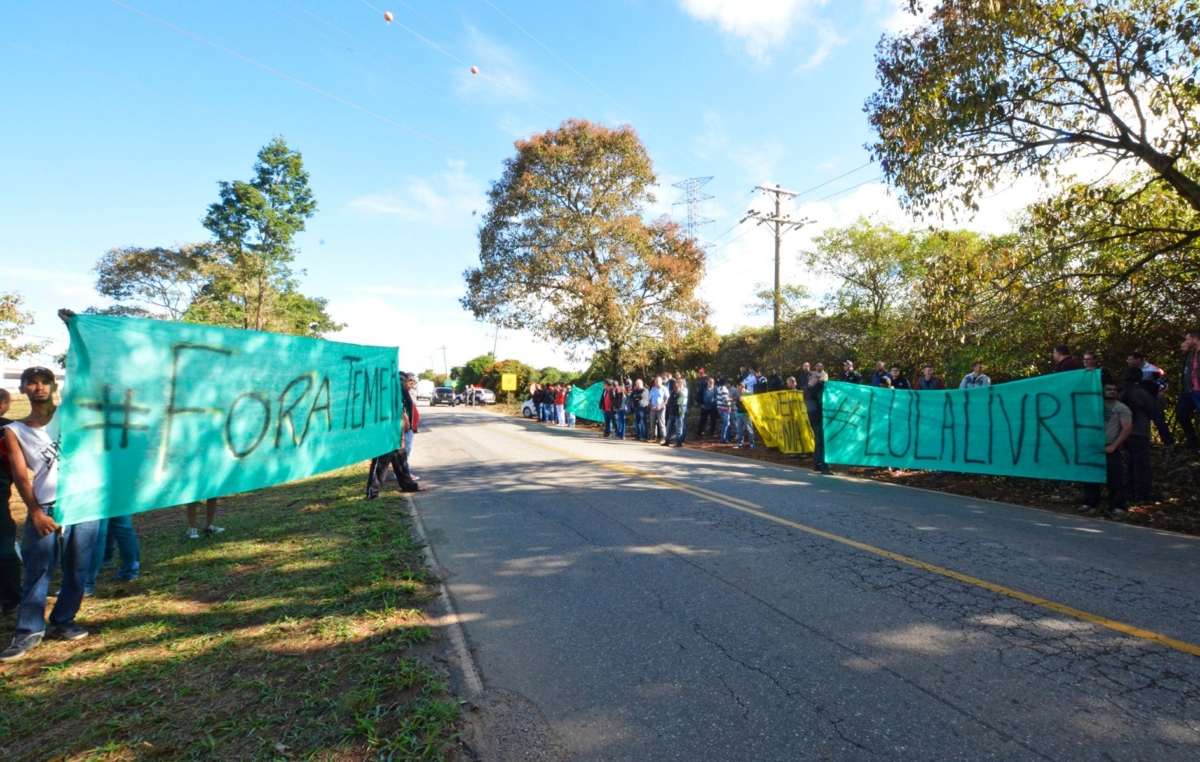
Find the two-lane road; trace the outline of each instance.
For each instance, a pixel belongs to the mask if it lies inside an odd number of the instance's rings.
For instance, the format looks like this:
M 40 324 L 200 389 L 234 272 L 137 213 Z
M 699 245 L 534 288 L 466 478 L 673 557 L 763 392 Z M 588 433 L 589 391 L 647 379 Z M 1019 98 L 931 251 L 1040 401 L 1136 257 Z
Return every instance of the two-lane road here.
M 1094 520 L 768 465 L 695 451 L 600 439 L 591 431 L 554 429 L 474 410 L 437 410 L 422 414 L 430 429 L 418 435 L 412 465 L 433 488 L 415 501 L 461 621 L 484 688 L 471 738 L 484 759 L 762 760 L 841 759 L 981 760 L 1200 760 L 1200 540 Z

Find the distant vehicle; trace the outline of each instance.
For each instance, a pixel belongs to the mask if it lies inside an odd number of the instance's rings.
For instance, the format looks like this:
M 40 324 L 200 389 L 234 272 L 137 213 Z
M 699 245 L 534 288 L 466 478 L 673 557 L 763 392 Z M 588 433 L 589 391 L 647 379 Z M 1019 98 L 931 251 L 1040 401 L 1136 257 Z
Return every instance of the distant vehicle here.
M 428 379 L 420 379 L 417 383 L 415 391 L 415 396 L 417 400 L 424 400 L 432 403 L 433 394 L 435 390 L 435 385 L 433 381 Z
M 448 405 L 453 406 L 458 404 L 454 390 L 448 387 L 435 387 L 430 398 L 430 406 L 443 405 Z
M 456 396 L 458 404 L 470 404 L 468 395 L 474 395 L 474 404 L 478 405 L 487 404 L 496 404 L 496 398 L 494 392 L 488 389 L 477 387 L 468 387 L 464 391 Z
M 523 417 L 530 419 L 537 418 L 537 413 L 536 408 L 531 398 L 525 401 L 522 405 L 521 410 Z

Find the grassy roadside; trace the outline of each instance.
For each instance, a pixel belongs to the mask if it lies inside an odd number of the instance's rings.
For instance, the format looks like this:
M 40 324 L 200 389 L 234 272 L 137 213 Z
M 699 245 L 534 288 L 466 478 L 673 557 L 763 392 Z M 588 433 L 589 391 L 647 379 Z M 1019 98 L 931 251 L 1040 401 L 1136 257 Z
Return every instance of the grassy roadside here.
M 0 758 L 7 760 L 246 759 L 438 759 L 450 753 L 460 713 L 442 677 L 426 666 L 435 630 L 420 608 L 433 595 L 398 492 L 388 490 L 374 503 L 363 500 L 364 467 L 355 466 L 287 485 L 222 500 L 219 521 L 228 531 L 212 539 L 186 540 L 182 508 L 137 515 L 134 521 L 142 545 L 142 576 L 135 582 L 115 582 L 113 568 L 103 568 L 95 596 L 86 598 L 78 620 L 94 634 L 76 643 L 45 642 L 22 660 L 0 668 Z M 0 624 L 0 639 L 9 642 L 14 624 L 11 618 Z M 15 500 L 14 518 L 24 511 Z

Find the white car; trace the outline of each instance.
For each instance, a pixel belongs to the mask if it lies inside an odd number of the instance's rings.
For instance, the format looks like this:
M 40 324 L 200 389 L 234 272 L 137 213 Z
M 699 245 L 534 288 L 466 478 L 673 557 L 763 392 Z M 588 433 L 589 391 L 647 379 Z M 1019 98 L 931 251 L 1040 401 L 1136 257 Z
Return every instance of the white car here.
M 534 404 L 531 398 L 525 401 L 522 405 L 521 410 L 522 416 L 528 419 L 532 419 L 537 417 L 537 412 Z

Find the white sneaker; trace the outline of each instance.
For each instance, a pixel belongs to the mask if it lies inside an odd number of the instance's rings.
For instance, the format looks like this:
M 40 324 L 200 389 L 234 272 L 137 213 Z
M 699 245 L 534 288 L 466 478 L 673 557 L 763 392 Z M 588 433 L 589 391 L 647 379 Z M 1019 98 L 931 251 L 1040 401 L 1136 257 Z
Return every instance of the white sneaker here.
M 205 531 L 206 535 L 215 535 L 223 532 L 226 530 L 222 527 L 217 527 L 211 524 L 206 527 Z
M 198 531 L 195 527 L 191 527 L 188 529 L 187 538 L 190 539 L 199 539 L 199 535 Z

